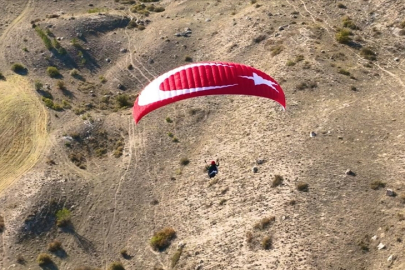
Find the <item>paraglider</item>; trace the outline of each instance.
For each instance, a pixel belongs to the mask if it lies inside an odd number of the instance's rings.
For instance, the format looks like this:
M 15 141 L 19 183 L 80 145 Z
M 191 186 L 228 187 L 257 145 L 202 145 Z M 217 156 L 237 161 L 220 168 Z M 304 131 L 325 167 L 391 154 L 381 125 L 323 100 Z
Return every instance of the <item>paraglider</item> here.
M 227 94 L 246 95 L 250 95 L 268 98 L 278 102 L 284 109 L 286 105 L 285 96 L 282 89 L 278 83 L 268 75 L 261 71 L 252 67 L 237 63 L 215 62 L 200 62 L 179 67 L 167 72 L 150 82 L 141 92 L 135 102 L 133 108 L 133 116 L 136 123 L 140 121 L 142 117 L 154 110 L 174 102 L 193 97 L 209 95 L 222 95 Z

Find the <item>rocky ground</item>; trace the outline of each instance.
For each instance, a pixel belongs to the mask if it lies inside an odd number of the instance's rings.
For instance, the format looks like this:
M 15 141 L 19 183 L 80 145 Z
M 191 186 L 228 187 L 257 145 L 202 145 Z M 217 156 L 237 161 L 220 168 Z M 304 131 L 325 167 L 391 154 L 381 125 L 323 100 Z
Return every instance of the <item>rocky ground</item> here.
M 0 71 L 4 77 L 0 84 L 0 131 L 2 152 L 7 154 L 0 158 L 0 269 L 114 269 L 113 262 L 131 269 L 403 269 L 404 197 L 404 136 L 403 132 L 405 5 L 399 1 L 378 0 L 360 1 L 230 1 L 226 0 L 180 1 L 160 0 L 153 4 L 166 10 L 145 15 L 133 12 L 138 1 L 21 1 L 1 1 L 0 41 L 1 51 Z M 271 100 L 244 96 L 211 96 L 182 101 L 152 112 L 135 125 L 131 113 L 131 104 L 141 89 L 157 75 L 190 61 L 238 61 L 261 69 L 276 79 L 284 89 L 287 101 L 286 112 Z M 156 231 L 170 227 L 177 233 L 169 248 L 155 251 L 149 242 Z M 210 182 L 204 171 L 205 160 L 220 158 L 220 174 Z M 72 214 L 68 227 L 58 227 L 56 213 L 64 208 Z M 43 252 L 53 261 L 41 266 L 37 258 Z M 56 240 L 61 243 L 62 249 L 50 252 L 48 245 Z M 47 72 L 48 67 L 56 67 L 61 74 L 51 77 Z M 16 72 L 10 70 L 13 64 L 21 64 L 27 69 Z M 41 32 L 52 42 L 49 50 Z M 281 185 L 273 184 L 281 176 Z

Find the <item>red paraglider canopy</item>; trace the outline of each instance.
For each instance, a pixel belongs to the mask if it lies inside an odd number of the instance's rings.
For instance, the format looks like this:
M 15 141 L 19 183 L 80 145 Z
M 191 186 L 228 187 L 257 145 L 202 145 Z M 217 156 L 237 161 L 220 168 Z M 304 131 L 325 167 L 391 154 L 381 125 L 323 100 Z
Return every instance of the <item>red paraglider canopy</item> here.
M 136 100 L 133 107 L 133 118 L 137 124 L 143 116 L 156 109 L 171 103 L 181 100 L 198 96 L 213 95 L 235 94 L 240 95 L 250 95 L 269 98 L 277 102 L 285 108 L 286 104 L 285 100 L 285 96 L 281 87 L 273 78 L 263 72 L 252 67 L 237 63 L 215 62 L 203 62 L 182 66 L 165 73 L 152 81 L 144 88 Z

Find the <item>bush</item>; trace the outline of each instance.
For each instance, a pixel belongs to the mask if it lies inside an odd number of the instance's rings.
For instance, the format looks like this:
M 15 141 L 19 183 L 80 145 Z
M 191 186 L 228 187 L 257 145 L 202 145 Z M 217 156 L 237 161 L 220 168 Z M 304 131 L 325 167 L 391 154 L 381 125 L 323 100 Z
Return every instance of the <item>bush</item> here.
M 26 67 L 23 65 L 19 63 L 16 63 L 11 66 L 11 70 L 15 72 L 15 73 L 19 73 L 26 72 Z
M 374 180 L 370 185 L 371 189 L 376 190 L 381 189 L 379 188 L 383 188 L 387 185 L 385 183 L 379 180 Z
M 25 258 L 21 255 L 18 255 L 16 258 L 17 263 L 21 264 L 25 264 L 26 262 Z
M 184 248 L 179 248 L 174 254 L 171 259 L 171 268 L 174 268 L 177 264 L 181 256 L 183 249 Z
M 375 61 L 377 59 L 375 54 L 370 48 L 364 47 L 363 47 L 360 52 L 360 55 L 366 59 L 371 61 Z
M 62 209 L 57 211 L 56 214 L 57 222 L 56 220 L 56 225 L 59 227 L 64 227 L 70 224 L 71 220 L 71 212 L 69 209 L 65 208 Z
M 340 43 L 345 44 L 349 43 L 351 41 L 350 34 L 351 36 L 351 31 L 347 29 L 340 29 L 336 34 L 335 36 L 336 40 Z
M 45 45 L 45 47 L 49 50 L 51 50 L 53 48 L 51 40 L 49 38 L 43 30 L 38 26 L 34 28 L 36 29 L 35 30 L 40 37 L 43 41 Z
M 190 162 L 190 160 L 188 158 L 184 157 L 185 158 L 181 158 L 180 163 L 181 165 L 185 166 L 189 164 Z
M 357 30 L 358 28 L 355 24 L 351 19 L 351 18 L 346 16 L 342 19 L 343 25 L 343 27 L 352 29 L 353 30 Z
M 263 238 L 261 242 L 261 245 L 263 249 L 267 250 L 271 248 L 272 246 L 272 238 L 271 236 L 267 236 Z
M 338 5 L 338 8 L 345 9 L 346 9 L 346 6 L 342 3 L 338 3 L 337 7 Z
M 271 187 L 276 187 L 282 184 L 283 180 L 283 177 L 279 175 L 275 175 L 272 183 Z
M 162 251 L 171 245 L 171 240 L 175 238 L 176 237 L 176 233 L 173 228 L 167 227 L 158 232 L 154 234 L 150 241 L 150 243 L 153 249 L 158 251 Z
M 115 99 L 119 108 L 130 107 L 131 105 L 131 104 L 129 100 L 129 96 L 125 94 L 121 95 L 117 95 Z
M 45 106 L 56 111 L 60 111 L 64 109 L 58 104 L 53 102 L 53 100 L 49 98 L 42 97 L 42 99 L 45 104 Z
M 0 217 L 0 233 L 4 231 L 5 226 L 4 219 L 1 215 Z
M 341 69 L 338 70 L 338 73 L 343 75 L 350 76 L 350 72 L 346 70 L 341 68 Z
M 271 225 L 271 224 L 275 222 L 275 217 L 273 216 L 270 217 L 261 219 L 258 223 L 255 224 L 254 228 L 257 229 L 262 230 L 266 228 Z
M 302 182 L 298 182 L 296 188 L 297 186 L 297 189 L 298 191 L 307 192 L 309 188 L 309 185 L 306 183 Z
M 59 71 L 56 67 L 51 66 L 47 68 L 47 72 L 50 77 L 53 78 L 59 77 L 61 75 Z
M 56 240 L 54 240 L 54 241 L 48 244 L 48 251 L 53 252 L 55 252 L 62 249 L 62 243 Z
M 50 255 L 49 255 L 45 253 L 42 253 L 38 255 L 37 259 L 37 263 L 41 266 L 51 263 L 52 263 L 52 259 L 51 259 Z
M 58 89 L 63 90 L 67 89 L 66 88 L 65 84 L 63 80 L 59 80 L 58 79 L 57 84 Z
M 38 91 L 42 89 L 43 88 L 43 84 L 39 81 L 37 79 L 34 83 L 35 90 Z
M 120 262 L 114 262 L 110 264 L 108 268 L 108 270 L 125 270 L 125 269 L 122 263 Z
M 285 48 L 281 45 L 278 45 L 276 46 L 272 48 L 271 48 L 270 52 L 271 50 L 271 55 L 274 56 L 280 54 L 284 49 Z

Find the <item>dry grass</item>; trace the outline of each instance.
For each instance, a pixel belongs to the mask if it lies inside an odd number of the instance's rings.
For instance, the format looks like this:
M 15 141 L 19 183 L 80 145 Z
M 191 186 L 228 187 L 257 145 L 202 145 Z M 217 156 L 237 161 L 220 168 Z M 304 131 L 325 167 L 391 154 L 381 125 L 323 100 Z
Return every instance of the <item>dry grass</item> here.
M 273 180 L 272 183 L 271 187 L 275 187 L 280 186 L 283 182 L 283 177 L 279 175 L 275 175 Z
M 262 239 L 261 244 L 262 248 L 266 250 L 271 249 L 272 245 L 272 236 L 266 236 Z
M 54 240 L 54 241 L 48 244 L 48 251 L 53 252 L 55 252 L 59 250 L 62 250 L 62 243 L 57 240 Z
M 267 228 L 272 224 L 275 222 L 275 217 L 273 216 L 269 217 L 267 217 L 262 219 L 254 225 L 254 228 L 259 230 L 263 230 Z
M 381 189 L 379 188 L 383 188 L 387 185 L 385 183 L 379 180 L 374 180 L 374 181 L 370 183 L 370 185 L 371 189 L 376 190 Z
M 45 253 L 42 253 L 38 255 L 37 260 L 38 265 L 43 266 L 47 264 L 49 264 L 53 262 L 51 257 L 50 255 Z

